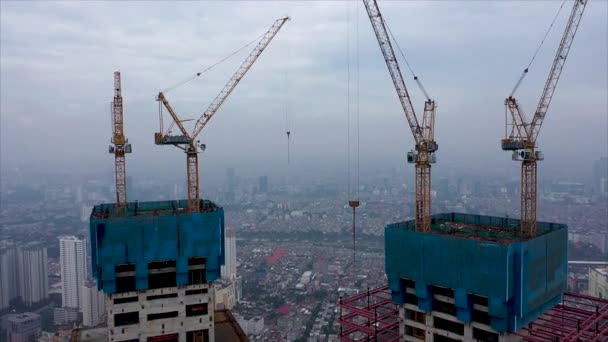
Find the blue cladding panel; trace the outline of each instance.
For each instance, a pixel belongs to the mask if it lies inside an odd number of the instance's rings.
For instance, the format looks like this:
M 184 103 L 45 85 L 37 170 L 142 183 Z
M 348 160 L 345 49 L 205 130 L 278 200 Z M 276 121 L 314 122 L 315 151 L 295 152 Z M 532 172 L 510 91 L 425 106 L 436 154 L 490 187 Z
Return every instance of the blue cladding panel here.
M 108 205 L 96 206 L 91 216 L 90 225 L 93 276 L 98 280 L 99 287 L 107 293 L 116 292 L 115 266 L 122 264 L 135 264 L 136 288 L 140 290 L 148 288 L 148 263 L 153 261 L 176 260 L 176 284 L 181 285 L 188 284 L 188 259 L 192 257 L 206 257 L 206 281 L 214 281 L 220 277 L 220 266 L 224 264 L 224 214 L 223 209 L 208 201 L 202 201 L 204 211 L 196 213 L 166 210 L 168 208 L 180 208 L 180 202 L 150 202 L 138 203 L 139 210 L 137 215 L 119 216 L 103 214 L 112 211 L 112 204 L 109 211 L 104 210 Z
M 503 228 L 503 232 L 489 238 L 485 232 L 473 233 L 467 236 L 461 234 L 419 233 L 414 230 L 414 220 L 390 225 L 385 228 L 386 249 L 385 262 L 389 285 L 395 302 L 403 303 L 406 297 L 404 279 L 414 280 L 421 310 L 432 311 L 432 293 L 430 284 L 454 289 L 458 318 L 465 322 L 470 321 L 472 307 L 470 294 L 488 297 L 492 328 L 500 332 L 517 330 L 559 302 L 566 286 L 567 266 L 567 225 L 538 222 L 538 236 L 527 240 L 520 239 L 515 233 L 519 226 L 519 220 L 496 217 L 451 213 L 434 215 L 433 223 L 455 222 Z

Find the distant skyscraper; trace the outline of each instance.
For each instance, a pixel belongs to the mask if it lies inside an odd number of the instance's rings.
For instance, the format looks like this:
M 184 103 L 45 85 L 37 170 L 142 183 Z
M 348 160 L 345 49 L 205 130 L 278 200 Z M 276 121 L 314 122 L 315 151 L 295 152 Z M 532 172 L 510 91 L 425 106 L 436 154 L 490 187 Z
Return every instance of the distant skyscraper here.
M 97 288 L 97 284 L 94 280 L 88 279 L 82 287 L 82 301 L 83 325 L 87 327 L 91 327 L 99 325 L 104 321 L 103 318 L 105 311 L 105 297 L 103 291 L 99 291 Z
M 441 177 L 439 181 L 439 187 L 438 191 L 440 198 L 445 199 L 449 198 L 450 193 L 449 192 L 449 182 L 448 178 L 444 177 Z
M 608 157 L 602 157 L 595 162 L 593 168 L 593 186 L 594 192 L 602 196 L 608 196 Z
M 137 200 L 137 192 L 133 180 L 132 176 L 127 176 L 126 178 L 127 192 L 127 200 L 130 202 Z
M 62 295 L 62 307 L 82 309 L 81 290 L 86 278 L 86 254 L 86 241 L 73 236 L 64 236 L 60 238 L 60 257 L 61 273 Z
M 268 177 L 266 176 L 262 176 L 259 178 L 258 191 L 258 192 L 263 193 L 267 193 L 268 191 Z
M 226 231 L 226 237 L 225 246 L 226 250 L 225 257 L 225 264 L 222 268 L 222 278 L 227 279 L 233 281 L 236 279 L 236 238 L 234 229 L 228 228 Z
M 28 306 L 38 303 L 48 297 L 48 282 L 47 249 L 42 242 L 31 242 L 19 248 L 18 261 L 20 284 L 20 293 L 23 303 Z
M 24 313 L 10 315 L 6 320 L 7 338 L 7 342 L 24 342 L 37 341 L 41 334 L 41 317 L 37 314 L 29 312 Z
M 0 243 L 0 310 L 7 309 L 10 305 L 10 301 L 18 297 L 19 295 L 19 281 L 17 263 L 17 250 L 12 241 L 6 240 L 2 240 Z
M 227 190 L 226 197 L 228 201 L 234 201 L 235 197 L 236 187 L 236 178 L 235 169 L 233 168 L 228 168 L 227 171 Z

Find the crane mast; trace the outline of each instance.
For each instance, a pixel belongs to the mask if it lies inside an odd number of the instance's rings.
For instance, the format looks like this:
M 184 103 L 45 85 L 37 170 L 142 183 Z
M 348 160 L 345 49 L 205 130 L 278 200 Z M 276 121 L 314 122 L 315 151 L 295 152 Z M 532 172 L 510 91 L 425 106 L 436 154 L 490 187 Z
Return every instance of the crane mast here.
M 588 0 L 575 0 L 572 10 L 561 40 L 536 110 L 531 121 L 527 121 L 525 116 L 513 94 L 505 100 L 506 111 L 510 114 L 510 122 L 507 122 L 505 136 L 501 141 L 502 150 L 513 151 L 513 160 L 522 162 L 521 169 L 521 216 L 520 227 L 522 236 L 531 237 L 536 236 L 537 190 L 537 162 L 544 159 L 542 152 L 536 149 L 536 142 L 566 60 L 586 6 Z M 518 85 L 522 82 L 520 78 Z
M 123 102 L 121 92 L 121 80 L 120 71 L 114 72 L 114 96 L 112 104 L 112 137 L 111 141 L 113 145 L 109 145 L 109 153 L 115 154 L 115 174 L 116 206 L 117 214 L 123 213 L 127 207 L 127 200 L 125 158 L 125 153 L 132 153 L 131 144 L 128 143 L 128 139 L 124 136 L 123 117 Z
M 240 81 L 286 22 L 291 18 L 284 17 L 276 20 L 269 30 L 265 33 L 259 42 L 205 111 L 196 122 L 192 133 L 188 132 L 183 123 L 171 106 L 165 96 L 162 92 L 158 93 L 160 126 L 160 131 L 155 134 L 155 143 L 158 145 L 173 145 L 178 147 L 185 151 L 187 159 L 187 178 L 188 208 L 189 212 L 196 212 L 200 211 L 200 188 L 198 170 L 198 153 L 204 151 L 206 146 L 195 141 L 196 138 L 232 92 Z M 173 121 L 166 131 L 164 131 L 162 117 L 162 109 L 163 107 L 168 111 Z M 170 129 L 176 124 L 182 134 L 177 135 L 171 135 Z
M 427 232 L 431 230 L 431 164 L 436 161 L 434 152 L 439 148 L 434 139 L 434 127 L 436 106 L 434 101 L 427 97 L 424 107 L 423 122 L 421 127 L 417 118 L 408 92 L 382 16 L 376 0 L 363 0 L 369 18 L 393 82 L 403 110 L 415 140 L 416 146 L 416 152 L 410 151 L 407 158 L 409 163 L 415 163 L 416 175 L 416 188 L 415 219 L 417 231 Z

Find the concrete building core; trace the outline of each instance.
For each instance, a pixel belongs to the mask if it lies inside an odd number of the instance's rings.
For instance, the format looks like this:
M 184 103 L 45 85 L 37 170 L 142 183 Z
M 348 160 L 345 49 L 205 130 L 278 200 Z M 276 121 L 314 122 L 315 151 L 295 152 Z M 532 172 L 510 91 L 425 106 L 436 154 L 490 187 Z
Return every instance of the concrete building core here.
M 432 231 L 428 233 L 416 232 L 414 220 L 389 225 L 385 228 L 386 250 L 386 272 L 393 302 L 400 304 L 400 333 L 406 341 L 465 341 L 472 340 L 495 341 L 508 341 L 513 338 L 507 332 L 516 332 L 559 303 L 566 288 L 567 274 L 567 226 L 562 224 L 538 222 L 536 237 L 524 238 L 518 232 L 519 220 L 507 218 L 454 213 L 432 215 Z
M 108 342 L 129 341 L 149 342 L 154 341 L 214 341 L 214 294 L 212 282 L 220 278 L 220 269 L 224 262 L 225 250 L 224 213 L 222 208 L 209 201 L 201 200 L 201 212 L 191 213 L 187 212 L 187 200 L 177 201 L 145 202 L 129 203 L 126 211 L 117 213 L 114 203 L 94 206 L 90 221 L 92 272 L 100 288 L 106 295 L 106 310 L 108 322 Z

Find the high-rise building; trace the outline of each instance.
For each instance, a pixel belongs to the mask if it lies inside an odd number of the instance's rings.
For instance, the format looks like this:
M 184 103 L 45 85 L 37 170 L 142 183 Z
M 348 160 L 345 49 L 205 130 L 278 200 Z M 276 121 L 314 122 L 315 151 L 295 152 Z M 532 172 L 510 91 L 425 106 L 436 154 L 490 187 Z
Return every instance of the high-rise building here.
M 227 190 L 226 197 L 228 201 L 234 201 L 235 199 L 236 185 L 236 178 L 235 169 L 233 168 L 228 168 L 227 171 Z
M 27 312 L 28 313 L 13 314 L 8 317 L 6 321 L 7 339 L 8 342 L 28 342 L 37 341 L 41 334 L 41 319 L 38 314 Z
M 129 211 L 125 214 L 118 214 L 114 203 L 95 206 L 90 218 L 92 275 L 99 282 L 106 297 L 107 329 L 114 341 L 215 341 L 214 298 L 215 294 L 213 282 L 220 278 L 221 268 L 225 261 L 225 244 L 224 213 L 222 208 L 209 201 L 200 200 L 200 212 L 187 213 L 187 201 L 168 201 L 129 203 Z
M 82 287 L 82 303 L 83 325 L 86 327 L 91 327 L 96 326 L 104 322 L 105 308 L 105 294 L 97 288 L 97 284 L 94 280 L 88 279 Z
M 225 246 L 226 248 L 225 261 L 225 265 L 222 266 L 222 278 L 227 279 L 233 281 L 236 279 L 236 237 L 234 229 L 227 229 L 226 232 Z
M 18 263 L 20 286 L 20 295 L 24 304 L 28 306 L 38 303 L 48 297 L 48 284 L 47 249 L 43 243 L 39 242 L 31 242 L 19 248 L 18 257 Z
M 604 299 L 608 299 L 608 267 L 603 268 L 595 268 L 597 269 L 590 268 L 589 273 L 589 285 L 588 294 L 591 296 L 598 297 Z
M 608 196 L 608 157 L 602 157 L 595 162 L 593 168 L 593 188 L 596 193 L 604 197 Z
M 9 240 L 1 240 L 0 243 L 0 310 L 8 308 L 12 299 L 19 297 L 19 292 L 17 260 L 17 250 L 14 244 Z
M 267 193 L 268 191 L 268 177 L 266 176 L 261 176 L 260 178 L 259 176 L 258 192 L 261 193 Z
M 448 178 L 444 177 L 441 177 L 439 181 L 439 190 L 438 188 L 439 197 L 443 199 L 447 199 L 450 197 L 449 186 L 449 182 Z
M 519 220 L 509 218 L 453 213 L 433 214 L 431 232 L 416 231 L 414 220 L 392 224 L 385 228 L 386 273 L 388 278 L 388 289 L 393 303 L 399 303 L 399 333 L 408 341 L 508 341 L 519 340 L 509 334 L 519 331 L 560 302 L 567 283 L 567 225 L 555 223 L 537 222 L 538 233 L 534 237 L 522 238 L 519 232 Z
M 62 307 L 82 309 L 81 289 L 87 278 L 86 272 L 87 268 L 86 263 L 86 241 L 75 236 L 62 236 L 60 239 L 60 259 L 61 273 L 62 295 Z

